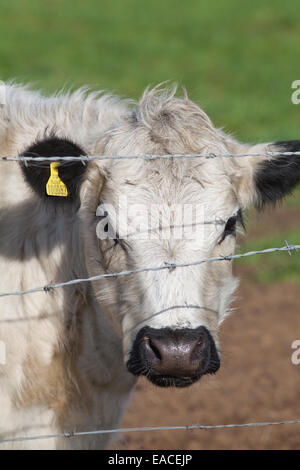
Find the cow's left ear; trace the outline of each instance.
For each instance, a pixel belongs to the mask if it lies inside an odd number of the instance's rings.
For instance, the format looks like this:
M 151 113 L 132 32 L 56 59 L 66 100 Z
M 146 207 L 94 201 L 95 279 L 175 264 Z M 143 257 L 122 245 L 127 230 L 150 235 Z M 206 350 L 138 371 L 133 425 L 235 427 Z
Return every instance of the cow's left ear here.
M 20 163 L 25 179 L 32 189 L 42 198 L 51 200 L 55 203 L 74 200 L 79 192 L 80 187 L 86 168 L 86 167 L 79 158 L 78 161 L 61 161 L 58 166 L 47 160 L 50 157 L 64 157 L 66 156 L 79 157 L 87 154 L 77 145 L 68 139 L 64 139 L 53 136 L 37 141 L 19 155 L 21 156 L 40 157 L 45 157 L 45 161 L 36 161 L 32 160 Z M 49 178 L 53 183 L 53 192 L 46 189 Z
M 241 144 L 234 147 L 232 153 L 247 154 L 257 154 L 257 156 L 243 156 L 230 158 L 225 161 L 239 200 L 242 207 L 247 207 L 253 205 L 260 208 L 269 203 L 274 204 L 282 199 L 291 193 L 300 181 L 300 155 L 285 155 L 286 152 L 300 152 L 300 141 L 283 141 L 271 143 L 261 144 L 253 146 Z M 269 153 L 274 152 L 279 155 L 273 155 Z
M 294 140 L 292 141 L 279 141 L 269 145 L 269 150 L 272 152 L 283 152 L 283 155 L 271 157 L 258 163 L 254 173 L 254 182 L 257 193 L 257 201 L 256 205 L 260 207 L 268 203 L 275 203 L 291 193 L 300 181 L 300 155 L 284 155 L 284 153 L 293 152 L 300 152 L 300 140 Z

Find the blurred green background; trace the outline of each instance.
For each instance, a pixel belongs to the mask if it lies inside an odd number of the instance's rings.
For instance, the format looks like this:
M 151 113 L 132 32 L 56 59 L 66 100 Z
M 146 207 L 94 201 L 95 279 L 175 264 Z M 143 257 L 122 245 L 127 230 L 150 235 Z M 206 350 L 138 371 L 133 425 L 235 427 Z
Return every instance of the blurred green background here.
M 191 98 L 203 107 L 216 125 L 220 126 L 240 139 L 257 142 L 300 138 L 300 107 L 291 103 L 292 82 L 300 78 L 300 64 L 298 59 L 300 51 L 299 6 L 298 1 L 266 0 L 189 0 L 185 2 L 177 0 L 109 0 L 2 0 L 0 6 L 0 80 L 14 79 L 19 82 L 31 83 L 49 93 L 65 87 L 76 87 L 88 84 L 95 88 L 109 89 L 126 96 L 137 98 L 148 84 L 156 84 L 165 80 L 175 81 L 186 87 Z M 292 278 L 296 280 L 300 279 L 297 259 L 295 254 L 293 260 L 275 274 L 272 264 L 268 272 L 273 275 L 263 277 L 267 280 Z M 257 246 L 271 246 L 269 238 L 257 241 Z M 286 206 L 300 204 L 300 192 Z M 297 243 L 293 233 L 282 233 L 291 242 Z M 282 245 L 282 236 L 276 242 Z M 280 261 L 274 256 L 275 264 Z

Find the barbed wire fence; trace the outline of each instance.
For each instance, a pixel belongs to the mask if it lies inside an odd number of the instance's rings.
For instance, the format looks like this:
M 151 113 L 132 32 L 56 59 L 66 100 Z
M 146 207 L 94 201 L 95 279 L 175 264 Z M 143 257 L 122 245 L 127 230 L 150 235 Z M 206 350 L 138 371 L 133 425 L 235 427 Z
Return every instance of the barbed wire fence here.
M 30 155 L 10 156 L 0 157 L 0 162 L 22 162 L 26 163 L 31 161 L 36 162 L 48 162 L 59 161 L 59 162 L 66 161 L 64 162 L 80 161 L 85 164 L 90 161 L 97 160 L 122 160 L 143 159 L 147 161 L 162 159 L 176 159 L 185 158 L 189 159 L 200 158 L 206 159 L 221 158 L 231 158 L 262 157 L 271 158 L 283 156 L 300 156 L 300 151 L 289 152 L 267 151 L 256 153 L 225 153 L 219 154 L 215 153 L 199 154 L 171 154 L 159 155 L 151 154 L 129 155 L 98 155 L 66 156 L 62 157 L 60 156 L 42 157 L 31 152 Z
M 267 254 L 277 252 L 287 252 L 291 256 L 293 251 L 299 251 L 300 245 L 296 244 L 291 244 L 285 239 L 285 245 L 280 247 L 274 247 L 261 250 L 251 251 L 243 253 L 202 259 L 189 263 L 166 263 L 160 266 L 147 267 L 119 272 L 107 273 L 96 276 L 80 279 L 79 278 L 59 283 L 49 284 L 21 291 L 0 292 L 0 298 L 11 296 L 21 296 L 38 292 L 43 292 L 47 293 L 56 289 L 77 284 L 96 281 L 107 278 L 113 278 L 147 272 L 151 272 L 169 269 L 185 268 L 210 262 L 225 261 L 229 261 L 261 254 Z M 210 425 L 196 424 L 173 426 L 160 426 L 102 429 L 91 431 L 69 431 L 60 433 L 30 436 L 22 436 L 0 439 L 0 444 L 56 438 L 69 438 L 95 435 L 114 434 L 119 434 L 135 432 L 164 431 L 169 431 L 184 430 L 188 431 L 197 430 L 208 430 L 261 427 L 279 425 L 283 425 L 300 424 L 300 419 L 292 420 L 271 421 L 233 424 Z M 108 156 L 103 155 L 95 156 L 88 156 L 84 155 L 79 157 L 69 156 L 62 157 L 58 156 L 46 157 L 42 157 L 34 155 L 26 156 L 22 156 L 0 157 L 0 162 L 22 162 L 26 165 L 30 162 L 49 162 L 53 161 L 66 162 L 80 161 L 85 165 L 89 162 L 95 160 L 120 160 L 143 159 L 147 161 L 152 161 L 157 159 L 198 158 L 210 159 L 215 158 L 235 158 L 260 157 L 271 158 L 283 156 L 300 156 L 300 152 L 269 152 L 235 154 L 231 153 L 223 154 L 216 154 L 212 153 L 206 154 L 140 155 L 122 156 L 118 155 Z M 287 165 L 291 164 L 287 161 Z
M 95 431 L 68 432 L 44 435 L 28 436 L 4 439 L 0 439 L 0 444 L 34 440 L 41 440 L 55 438 L 67 438 L 109 434 L 122 434 L 135 432 L 168 431 L 178 431 L 183 430 L 187 431 L 200 430 L 215 430 L 222 429 L 245 428 L 262 427 L 289 424 L 300 424 L 300 419 L 298 420 L 275 421 L 271 422 L 258 422 L 237 424 L 215 425 L 208 425 L 196 424 L 176 426 L 163 426 L 141 427 L 106 429 L 95 430 Z
M 68 281 L 55 284 L 48 284 L 43 286 L 21 291 L 0 292 L 0 297 L 13 296 L 19 296 L 43 291 L 48 292 L 55 289 L 67 286 L 109 278 L 113 278 L 146 272 L 153 272 L 162 270 L 189 267 L 198 265 L 209 262 L 222 261 L 230 261 L 235 259 L 239 259 L 260 254 L 272 253 L 277 252 L 286 251 L 291 255 L 292 251 L 300 249 L 300 245 L 293 245 L 285 241 L 286 245 L 276 248 L 277 247 L 261 250 L 248 252 L 239 254 L 208 258 L 188 263 L 176 264 L 178 263 L 166 263 L 161 266 L 142 268 L 118 272 L 108 273 L 81 279 L 75 279 Z

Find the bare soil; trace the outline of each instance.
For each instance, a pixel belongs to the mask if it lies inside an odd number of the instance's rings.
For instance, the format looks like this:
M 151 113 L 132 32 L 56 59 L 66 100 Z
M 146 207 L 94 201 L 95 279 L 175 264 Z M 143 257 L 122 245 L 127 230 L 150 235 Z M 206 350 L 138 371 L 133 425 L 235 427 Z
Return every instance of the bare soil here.
M 211 425 L 268 421 L 292 420 L 300 418 L 300 365 L 294 365 L 291 360 L 293 340 L 300 339 L 300 286 L 291 284 L 260 285 L 246 281 L 247 271 L 243 266 L 239 266 L 242 282 L 235 304 L 236 310 L 225 322 L 221 329 L 221 341 L 223 352 L 221 363 L 221 368 L 215 376 L 203 377 L 198 383 L 187 389 L 163 389 L 152 386 L 146 379 L 140 379 L 125 414 L 122 425 L 126 427 L 172 425 L 182 425 L 198 423 Z M 121 435 L 112 445 L 112 449 L 300 449 L 300 424 L 271 426 L 258 428 L 242 428 L 214 430 L 135 432 Z M 300 209 L 283 210 L 279 208 L 269 216 L 260 215 L 258 223 L 265 227 L 262 233 L 260 226 L 252 223 L 249 237 L 266 236 L 283 227 L 290 229 L 298 225 L 300 218 Z

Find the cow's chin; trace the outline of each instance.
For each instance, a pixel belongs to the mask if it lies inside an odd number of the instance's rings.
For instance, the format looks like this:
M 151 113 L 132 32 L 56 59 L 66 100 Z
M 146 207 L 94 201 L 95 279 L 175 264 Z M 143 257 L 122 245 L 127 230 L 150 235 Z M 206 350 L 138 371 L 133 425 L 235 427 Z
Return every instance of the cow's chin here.
M 188 387 L 193 384 L 197 382 L 201 377 L 201 375 L 197 376 L 189 377 L 164 376 L 163 376 L 151 374 L 147 374 L 146 376 L 149 381 L 153 384 L 160 387 L 174 387 L 181 388 Z

